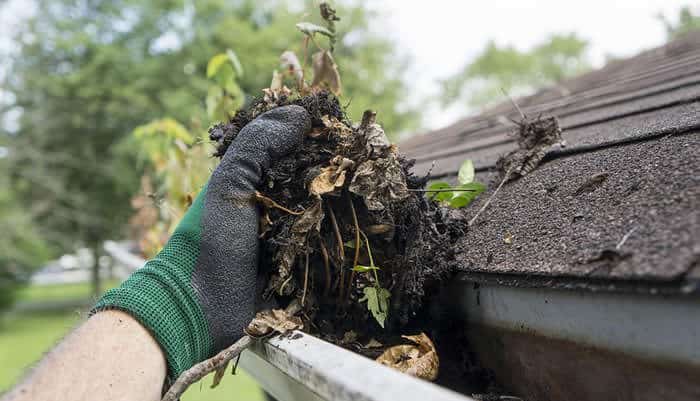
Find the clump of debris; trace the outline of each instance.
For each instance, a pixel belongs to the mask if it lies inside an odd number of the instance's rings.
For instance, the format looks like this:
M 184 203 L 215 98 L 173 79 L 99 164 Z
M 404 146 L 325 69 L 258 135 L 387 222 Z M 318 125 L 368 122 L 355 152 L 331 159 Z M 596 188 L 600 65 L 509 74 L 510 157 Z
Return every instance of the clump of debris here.
M 557 118 L 553 116 L 539 116 L 535 119 L 531 119 L 521 112 L 522 119 L 514 122 L 518 128 L 515 135 L 519 147 L 498 160 L 497 164 L 497 168 L 505 181 L 513 180 L 526 175 L 536 169 L 543 159 L 548 149 L 554 144 L 561 143 L 562 139 L 561 135 L 562 131 Z
M 311 114 L 313 127 L 298 150 L 273 164 L 264 177 L 264 185 L 256 195 L 261 209 L 262 266 L 267 266 L 264 298 L 273 298 L 283 306 L 296 299 L 301 306 L 305 329 L 327 340 L 369 355 L 399 338 L 403 328 L 419 313 L 426 299 L 436 294 L 442 282 L 457 271 L 452 244 L 468 228 L 462 214 L 444 207 L 422 195 L 428 177 L 417 177 L 411 173 L 412 162 L 405 159 L 389 141 L 372 111 L 365 112 L 360 123 L 353 123 L 346 117 L 335 96 L 328 91 L 320 90 L 303 96 L 294 97 L 282 91 L 258 100 L 227 123 L 211 127 L 210 136 L 217 144 L 217 155 L 223 155 L 241 128 L 258 115 L 272 108 L 290 104 L 301 105 Z M 419 347 L 413 347 L 417 359 L 426 353 L 427 341 L 420 337 L 411 338 L 420 338 Z M 437 372 L 427 372 L 425 378 L 434 378 Z

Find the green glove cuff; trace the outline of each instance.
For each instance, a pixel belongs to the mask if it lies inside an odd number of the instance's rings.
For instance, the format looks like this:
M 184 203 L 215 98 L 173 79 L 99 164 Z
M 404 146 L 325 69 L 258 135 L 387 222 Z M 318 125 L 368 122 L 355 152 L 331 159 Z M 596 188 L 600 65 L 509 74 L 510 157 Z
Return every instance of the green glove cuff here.
M 118 287 L 106 292 L 92 310 L 91 314 L 104 310 L 117 309 L 129 313 L 150 331 L 160 345 L 165 354 L 168 365 L 168 375 L 172 379 L 195 364 L 211 356 L 213 349 L 213 343 L 206 320 L 191 284 L 192 273 L 199 258 L 201 230 L 200 220 L 206 192 L 205 186 L 178 226 L 166 245 L 157 256 L 135 272 Z

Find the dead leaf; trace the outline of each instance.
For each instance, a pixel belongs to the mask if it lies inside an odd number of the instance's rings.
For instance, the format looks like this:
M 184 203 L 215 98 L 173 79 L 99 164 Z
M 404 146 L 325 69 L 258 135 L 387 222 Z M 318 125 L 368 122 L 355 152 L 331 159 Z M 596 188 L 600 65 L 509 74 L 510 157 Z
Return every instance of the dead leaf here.
M 398 345 L 388 349 L 376 359 L 377 362 L 411 375 L 431 381 L 436 379 L 439 371 L 439 359 L 433 343 L 423 332 L 417 336 L 401 336 L 417 345 Z
M 342 187 L 345 183 L 346 171 L 354 166 L 354 162 L 351 160 L 340 156 L 336 156 L 331 161 L 330 165 L 321 169 L 321 172 L 313 179 L 309 185 L 309 192 L 313 195 L 321 195 L 330 193 Z
M 330 140 L 331 139 L 338 144 L 336 148 L 339 154 L 350 154 L 356 141 L 356 135 L 352 128 L 340 121 L 335 117 L 324 115 L 321 119 L 323 123 Z
M 246 334 L 255 337 L 264 337 L 274 332 L 283 333 L 302 328 L 303 324 L 301 318 L 288 314 L 284 309 L 273 309 L 259 312 L 256 315 L 245 330 Z
M 325 84 L 326 87 L 338 97 L 342 92 L 340 77 L 337 65 L 334 60 L 329 50 L 324 50 L 314 53 L 312 56 L 313 79 L 311 85 L 312 87 L 319 87 Z
M 365 125 L 360 125 L 360 134 L 364 135 L 366 142 L 366 149 L 367 153 L 370 158 L 383 157 L 392 146 L 382 127 L 378 123 L 370 122 Z
M 324 215 L 321 198 L 319 197 L 316 203 L 304 211 L 295 221 L 290 230 L 290 235 L 288 243 L 283 246 L 277 254 L 277 260 L 279 263 L 278 270 L 279 278 L 285 280 L 289 276 L 296 256 L 300 251 L 304 245 L 309 231 L 313 230 L 318 232 L 320 229 L 320 225 Z M 294 287 L 291 282 L 285 288 L 289 291 L 293 291 Z
M 389 152 L 386 157 L 373 160 L 368 160 L 359 165 L 355 171 L 352 181 L 348 188 L 350 192 L 362 196 L 368 209 L 373 211 L 384 210 L 391 201 L 406 199 L 409 195 L 404 174 L 399 162 L 394 152 Z
M 343 337 L 341 341 L 341 344 L 348 344 L 353 343 L 357 341 L 358 335 L 354 330 L 350 330 L 350 331 L 345 332 Z
M 383 346 L 383 344 L 374 338 L 371 338 L 368 343 L 363 346 L 363 348 L 378 348 Z
M 264 102 L 269 105 L 275 105 L 279 104 L 280 100 L 287 97 L 291 95 L 291 90 L 287 87 L 283 85 L 283 75 L 274 69 L 270 87 L 262 90 L 264 95 L 263 98 Z
M 294 52 L 288 50 L 284 51 L 280 57 L 280 62 L 281 66 L 286 73 L 294 77 L 297 86 L 300 90 L 303 89 L 303 70 L 300 63 L 298 58 Z

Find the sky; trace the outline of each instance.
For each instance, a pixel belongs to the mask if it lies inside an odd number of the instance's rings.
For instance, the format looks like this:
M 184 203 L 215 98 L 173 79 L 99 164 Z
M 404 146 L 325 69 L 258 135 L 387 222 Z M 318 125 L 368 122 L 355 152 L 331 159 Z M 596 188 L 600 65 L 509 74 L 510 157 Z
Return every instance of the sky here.
M 474 112 L 461 103 L 445 109 L 437 103 L 439 81 L 458 71 L 476 55 L 491 38 L 501 45 L 513 45 L 523 51 L 546 39 L 549 34 L 575 32 L 590 42 L 589 56 L 595 67 L 602 67 L 607 54 L 618 57 L 631 56 L 645 49 L 661 45 L 665 39 L 664 27 L 656 16 L 660 13 L 675 19 L 680 8 L 692 2 L 688 0 L 592 0 L 582 1 L 560 0 L 432 0 L 428 1 L 406 0 L 370 0 L 365 4 L 379 13 L 379 23 L 372 28 L 396 42 L 401 55 L 410 57 L 412 63 L 406 74 L 414 94 L 407 103 L 427 108 L 423 118 L 423 130 L 438 128 Z M 13 23 L 21 23 L 21 17 L 32 13 L 32 8 L 26 0 L 9 0 L 0 9 L 0 47 L 8 45 L 7 37 L 13 28 Z
M 595 67 L 603 66 L 607 54 L 618 57 L 631 56 L 643 50 L 663 44 L 666 38 L 663 25 L 656 16 L 661 13 L 674 20 L 682 6 L 692 4 L 689 0 L 590 0 L 582 1 L 560 0 L 490 0 L 486 1 L 448 0 L 415 1 L 407 0 L 372 0 L 370 6 L 382 14 L 382 32 L 397 42 L 401 52 L 413 59 L 413 66 L 407 73 L 420 98 L 436 98 L 439 80 L 457 72 L 477 54 L 491 38 L 501 45 L 513 45 L 522 50 L 530 48 L 547 38 L 548 34 L 575 32 L 590 42 L 589 56 Z M 424 128 L 440 128 L 470 113 L 463 104 L 446 109 L 430 102 L 429 113 L 424 114 Z

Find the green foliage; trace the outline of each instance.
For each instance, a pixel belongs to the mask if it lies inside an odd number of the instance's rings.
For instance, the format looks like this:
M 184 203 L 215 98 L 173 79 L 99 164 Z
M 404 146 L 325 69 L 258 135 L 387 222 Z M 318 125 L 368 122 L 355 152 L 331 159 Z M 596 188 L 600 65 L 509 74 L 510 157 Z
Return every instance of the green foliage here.
M 480 194 L 485 191 L 486 187 L 482 184 L 474 181 L 475 173 L 473 162 L 470 160 L 465 160 L 459 170 L 458 175 L 458 179 L 459 185 L 453 186 L 446 182 L 442 181 L 437 181 L 430 184 L 425 192 L 433 199 L 446 204 L 454 208 L 461 208 L 468 205 Z
M 12 305 L 19 289 L 24 285 L 33 271 L 49 258 L 51 253 L 47 243 L 43 240 L 38 226 L 33 222 L 32 217 L 22 206 L 21 202 L 14 196 L 7 176 L 3 173 L 0 177 L 0 221 L 3 228 L 0 232 L 0 311 L 7 309 Z M 0 158 L 0 169 L 4 171 L 7 167 L 4 161 Z
M 352 270 L 358 272 L 368 272 L 374 270 L 380 270 L 380 268 L 376 266 L 369 266 L 361 265 L 357 264 L 359 265 L 354 266 Z
M 542 86 L 558 82 L 565 78 L 582 73 L 591 67 L 586 56 L 588 43 L 575 34 L 553 35 L 546 40 L 528 51 L 521 51 L 511 46 L 500 46 L 491 40 L 479 55 L 458 73 L 443 82 L 443 103 L 450 104 L 465 98 L 469 106 L 478 107 L 486 105 L 503 98 L 502 89 L 514 95 L 521 95 Z
M 387 289 L 373 286 L 368 286 L 363 289 L 364 295 L 359 301 L 362 302 L 367 302 L 367 307 L 375 319 L 382 328 L 384 328 L 386 318 L 388 317 L 389 301 L 391 294 Z
M 474 180 L 475 176 L 475 169 L 472 160 L 469 159 L 464 161 L 460 168 L 458 172 L 458 182 L 461 184 L 465 184 L 470 183 Z
M 238 83 L 238 78 L 243 77 L 243 69 L 238 58 L 234 52 L 230 49 L 223 53 L 217 54 L 210 59 L 207 65 L 207 70 L 206 74 L 215 84 L 209 87 L 206 100 L 207 112 L 208 117 L 214 121 L 226 121 L 231 118 L 240 107 L 244 104 L 245 96 L 243 91 Z
M 657 17 L 663 24 L 666 30 L 668 40 L 674 39 L 692 31 L 699 30 L 700 28 L 700 14 L 695 14 L 690 6 L 683 6 L 678 13 L 678 18 L 676 22 L 672 21 L 660 13 Z
M 375 265 L 369 241 L 366 235 L 360 231 L 365 243 L 370 264 L 369 266 L 359 265 L 354 265 L 353 270 L 359 272 L 372 272 L 374 277 L 374 285 L 363 289 L 364 295 L 358 302 L 367 302 L 367 308 L 381 327 L 384 328 L 385 321 L 388 316 L 389 306 L 388 300 L 392 296 L 389 291 L 381 286 L 377 272 L 382 269 Z
M 19 114 L 16 133 L 0 132 L 10 151 L 8 170 L 13 201 L 30 222 L 42 228 L 33 234 L 59 251 L 69 251 L 83 245 L 96 246 L 104 239 L 124 237 L 128 218 L 133 213 L 129 197 L 138 190 L 143 170 L 155 168 L 150 161 L 138 164 L 139 145 L 125 140 L 135 128 L 161 118 L 157 124 L 168 124 L 162 117 L 171 115 L 196 138 L 202 136 L 205 128 L 269 85 L 271 72 L 279 66 L 279 54 L 288 49 L 302 50 L 303 34 L 295 34 L 294 25 L 303 19 L 301 12 L 291 12 L 286 1 L 241 1 L 203 0 L 195 2 L 173 1 L 97 0 L 83 3 L 66 0 L 36 0 L 37 9 L 42 10 L 23 23 L 15 36 L 16 52 L 2 55 L 7 62 L 1 83 L 6 94 L 3 107 Z M 354 4 L 338 11 L 344 17 L 334 25 L 340 35 L 354 40 L 338 41 L 333 57 L 341 65 L 349 114 L 357 121 L 366 108 L 378 110 L 381 122 L 390 134 L 415 127 L 417 113 L 397 107 L 407 93 L 392 44 L 368 29 L 375 17 Z M 235 49 L 241 60 L 227 52 L 210 67 L 210 57 L 227 49 Z M 32 253 L 3 238 L 9 249 Z M 319 16 L 308 19 L 312 23 L 324 25 Z M 164 132 L 171 128 L 160 126 L 158 130 Z

